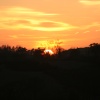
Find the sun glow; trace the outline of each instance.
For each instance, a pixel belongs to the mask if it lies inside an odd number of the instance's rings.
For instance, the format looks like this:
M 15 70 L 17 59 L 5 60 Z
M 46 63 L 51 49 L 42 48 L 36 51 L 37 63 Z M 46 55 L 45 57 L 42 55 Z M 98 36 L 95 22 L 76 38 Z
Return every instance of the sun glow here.
M 55 53 L 51 50 L 47 49 L 43 52 L 46 54 L 54 55 L 53 54 Z

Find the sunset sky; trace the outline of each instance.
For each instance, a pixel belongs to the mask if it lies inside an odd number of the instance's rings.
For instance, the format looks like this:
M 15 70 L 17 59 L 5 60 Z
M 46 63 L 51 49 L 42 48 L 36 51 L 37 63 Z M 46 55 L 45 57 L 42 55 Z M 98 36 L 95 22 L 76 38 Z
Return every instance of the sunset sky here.
M 91 43 L 96 42 L 96 43 L 100 43 L 100 0 L 0 0 L 0 46 L 4 44 L 7 44 L 13 46 L 19 45 L 28 48 L 32 48 L 43 47 L 50 48 L 54 46 L 58 40 L 62 42 L 61 46 L 66 49 L 74 47 L 82 47 L 87 46 Z

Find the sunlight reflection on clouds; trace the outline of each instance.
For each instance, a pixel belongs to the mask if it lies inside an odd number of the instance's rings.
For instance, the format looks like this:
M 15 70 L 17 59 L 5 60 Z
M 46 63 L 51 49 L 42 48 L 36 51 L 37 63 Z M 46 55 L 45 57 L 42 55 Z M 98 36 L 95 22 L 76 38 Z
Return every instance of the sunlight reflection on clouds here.
M 41 12 L 35 11 L 31 9 L 19 7 L 14 7 L 12 8 L 8 8 L 4 9 L 1 11 L 0 12 L 1 16 L 0 14 L 0 29 L 8 29 L 12 30 L 13 28 L 13 30 L 24 29 L 34 30 L 43 31 L 60 31 L 67 30 L 71 29 L 76 28 L 76 27 L 66 23 L 52 20 L 48 17 L 51 17 L 58 16 L 58 14 L 52 14 Z

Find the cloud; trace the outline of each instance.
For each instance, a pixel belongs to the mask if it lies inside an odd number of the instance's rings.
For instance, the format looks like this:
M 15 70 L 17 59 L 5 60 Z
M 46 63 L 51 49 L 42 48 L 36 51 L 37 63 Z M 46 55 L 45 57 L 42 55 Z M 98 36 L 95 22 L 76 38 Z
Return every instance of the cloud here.
M 50 39 L 50 37 L 42 36 L 34 36 L 31 34 L 32 35 L 28 34 L 19 34 L 15 35 L 12 34 L 8 35 L 8 38 L 13 39 L 20 39 L 27 38 L 32 39 L 36 40 L 34 39 L 38 40 L 42 39 L 40 40 L 45 39 Z
M 80 27 L 76 30 L 77 31 L 73 33 L 76 35 L 81 34 L 90 34 L 98 32 L 100 32 L 100 23 L 98 22 L 94 22 L 92 23 L 91 23 L 87 25 L 79 26 Z
M 21 29 L 35 30 L 42 31 L 60 31 L 69 30 L 75 28 L 76 28 L 76 27 L 66 23 L 53 20 L 51 20 L 51 18 L 55 18 L 56 15 L 56 17 L 60 14 L 56 14 L 41 12 L 35 11 L 32 9 L 25 8 L 19 7 L 14 7 L 10 8 L 2 9 L 0 12 L 0 29 L 18 30 Z
M 80 0 L 80 3 L 87 5 L 100 5 L 100 0 Z
M 82 26 L 81 25 L 80 29 L 83 30 L 89 29 L 95 27 L 99 27 L 100 29 L 100 23 L 96 22 L 94 22 L 88 25 Z
M 85 31 L 82 33 L 89 33 L 91 31 Z
M 37 29 L 35 30 L 46 31 L 60 31 L 73 29 L 78 27 L 72 26 L 72 25 L 61 22 L 49 21 L 45 22 L 41 22 L 39 26 L 33 28 Z
M 99 28 L 98 30 L 95 31 L 98 32 L 100 31 L 100 30 Z
M 17 35 L 11 35 L 8 37 L 15 39 L 19 38 L 18 37 Z
M 32 9 L 20 7 L 10 7 L 12 8 L 7 8 L 3 10 L 5 11 L 0 11 L 6 13 L 7 15 L 11 15 L 14 16 L 12 15 L 24 16 L 25 14 L 26 17 L 31 16 L 54 16 L 59 14 L 53 14 L 47 13 L 36 11 Z

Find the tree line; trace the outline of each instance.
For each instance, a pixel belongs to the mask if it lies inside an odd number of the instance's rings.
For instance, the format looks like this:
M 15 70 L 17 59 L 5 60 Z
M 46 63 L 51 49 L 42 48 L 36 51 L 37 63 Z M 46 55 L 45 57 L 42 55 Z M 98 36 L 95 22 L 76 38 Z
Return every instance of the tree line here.
M 8 45 L 2 45 L 0 48 L 0 63 L 14 62 L 15 60 L 16 62 L 20 61 L 18 62 L 25 61 L 23 62 L 28 61 L 41 61 L 50 60 L 48 61 L 53 60 L 78 60 L 83 59 L 81 60 L 85 59 L 84 60 L 88 59 L 87 60 L 91 59 L 94 60 L 98 60 L 99 62 L 100 58 L 100 44 L 98 43 L 94 43 L 90 44 L 88 47 L 80 48 L 71 48 L 67 50 L 65 50 L 59 46 L 57 48 L 56 46 L 55 53 L 52 55 L 50 55 L 49 52 L 45 53 L 44 52 L 45 48 L 39 48 L 35 49 L 33 48 L 30 50 L 29 50 L 24 47 L 18 46 L 14 47 L 14 46 L 12 47 Z

